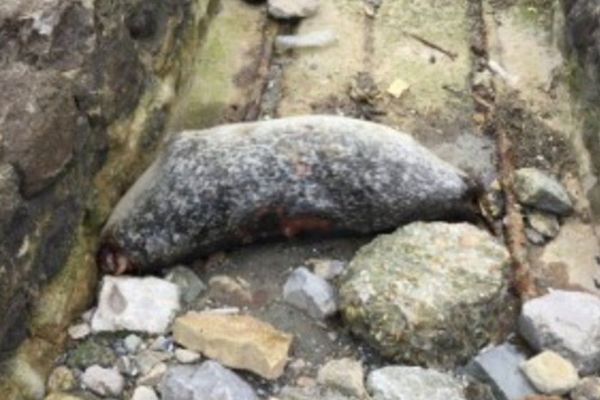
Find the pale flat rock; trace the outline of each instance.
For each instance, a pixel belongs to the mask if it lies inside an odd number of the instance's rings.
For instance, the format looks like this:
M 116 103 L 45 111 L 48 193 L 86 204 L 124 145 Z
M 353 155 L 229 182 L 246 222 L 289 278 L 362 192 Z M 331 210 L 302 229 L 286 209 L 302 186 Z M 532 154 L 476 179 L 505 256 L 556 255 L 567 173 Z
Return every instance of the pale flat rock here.
M 426 369 L 419 367 L 391 366 L 379 369 L 374 371 L 369 374 L 367 382 L 367 387 L 371 395 L 373 400 L 465 400 L 463 390 L 460 383 L 454 378 L 449 375 L 433 370 Z
M 161 381 L 168 368 L 166 363 L 162 362 L 152 367 L 147 373 L 139 378 L 137 382 L 138 385 L 149 386 L 154 386 L 158 385 Z
M 91 326 L 94 332 L 126 330 L 159 334 L 166 332 L 180 306 L 178 286 L 165 280 L 152 277 L 141 278 L 104 276 L 100 292 L 98 307 L 92 319 Z
M 86 322 L 74 325 L 73 325 L 68 328 L 68 333 L 71 338 L 75 340 L 77 340 L 82 339 L 86 337 L 91 333 L 91 329 L 89 325 Z
M 590 374 L 600 370 L 600 299 L 593 295 L 582 292 L 572 292 L 560 290 L 555 290 L 544 296 L 528 301 L 523 305 L 518 326 L 519 332 L 535 350 L 540 351 L 547 349 L 552 350 L 571 361 L 581 374 Z
M 320 0 L 268 0 L 268 11 L 271 16 L 275 18 L 282 19 L 304 18 L 312 16 L 316 14 L 319 8 Z
M 318 372 L 317 381 L 320 385 L 336 390 L 345 395 L 361 399 L 366 398 L 367 394 L 364 384 L 364 374 L 362 364 L 358 361 L 348 358 L 344 358 L 327 362 Z
M 546 238 L 551 239 L 557 236 L 560 230 L 560 225 L 557 217 L 551 214 L 540 212 L 533 212 L 527 215 L 527 221 L 529 226 L 537 232 L 542 235 Z
M 154 389 L 148 386 L 137 386 L 132 395 L 131 400 L 159 400 L 158 396 L 154 390 Z
M 565 359 L 558 354 L 552 351 L 545 351 L 522 364 L 521 368 L 531 383 L 542 393 L 550 395 L 563 395 L 568 393 L 577 385 L 579 378 L 577 371 L 571 362 Z
M 185 349 L 176 349 L 175 352 L 175 357 L 177 361 L 183 364 L 187 364 L 194 363 L 197 361 L 199 361 L 201 357 L 200 354 L 194 351 L 189 350 Z
M 338 309 L 336 294 L 334 288 L 324 279 L 312 273 L 304 267 L 300 267 L 293 271 L 284 286 L 283 293 L 283 297 L 285 301 L 306 312 L 315 319 L 324 319 L 336 313 Z
M 169 368 L 161 384 L 161 388 L 162 400 L 259 400 L 251 386 L 234 373 L 221 366 L 219 363 L 212 361 L 207 361 L 199 366 L 177 366 Z
M 113 368 L 105 368 L 95 365 L 86 369 L 82 377 L 82 384 L 94 393 L 100 396 L 113 396 L 117 397 L 121 395 L 125 383 L 124 379 L 117 369 Z
M 293 336 L 277 330 L 270 325 L 249 316 L 241 315 L 224 315 L 209 313 L 189 312 L 183 316 L 176 319 L 173 328 L 173 335 L 176 342 L 191 350 L 198 351 L 228 367 L 248 370 L 268 379 L 276 379 L 282 375 L 288 356 Z

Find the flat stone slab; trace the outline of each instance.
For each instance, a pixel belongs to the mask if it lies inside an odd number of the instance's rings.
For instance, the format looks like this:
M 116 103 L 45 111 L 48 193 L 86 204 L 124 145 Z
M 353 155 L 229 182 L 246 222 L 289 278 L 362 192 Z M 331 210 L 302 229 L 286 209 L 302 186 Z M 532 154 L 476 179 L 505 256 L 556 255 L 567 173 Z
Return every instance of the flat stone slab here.
M 519 332 L 535 350 L 540 351 L 547 349 L 554 351 L 572 362 L 581 374 L 587 375 L 596 372 L 600 369 L 600 298 L 589 293 L 554 290 L 548 294 L 538 298 L 530 300 L 523 305 L 518 326 Z
M 232 368 L 248 370 L 268 379 L 276 379 L 281 376 L 288 360 L 288 356 L 293 336 L 277 330 L 270 325 L 249 316 L 241 315 L 223 315 L 205 312 L 188 312 L 184 316 L 177 318 L 173 326 L 173 334 L 175 341 L 189 349 L 200 352 L 208 357 L 216 360 L 224 365 Z
M 165 333 L 180 307 L 179 290 L 176 285 L 161 279 L 151 277 L 141 278 L 105 276 L 102 282 L 97 309 L 92 318 L 91 327 L 94 332 L 111 331 L 135 331 L 158 334 Z

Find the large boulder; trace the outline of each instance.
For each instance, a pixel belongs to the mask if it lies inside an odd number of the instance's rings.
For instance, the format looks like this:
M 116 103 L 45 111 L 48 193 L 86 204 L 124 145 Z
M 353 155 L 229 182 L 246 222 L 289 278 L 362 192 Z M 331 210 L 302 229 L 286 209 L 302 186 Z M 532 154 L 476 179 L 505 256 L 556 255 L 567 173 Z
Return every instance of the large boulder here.
M 505 273 L 511 267 L 508 251 L 488 233 L 468 224 L 432 223 L 417 222 L 403 227 L 391 234 L 380 236 L 360 250 L 350 264 L 340 290 L 342 312 L 353 331 L 377 348 L 384 356 L 399 361 L 437 366 L 451 366 L 464 361 L 486 344 L 497 328 L 500 313 L 505 306 L 506 284 Z

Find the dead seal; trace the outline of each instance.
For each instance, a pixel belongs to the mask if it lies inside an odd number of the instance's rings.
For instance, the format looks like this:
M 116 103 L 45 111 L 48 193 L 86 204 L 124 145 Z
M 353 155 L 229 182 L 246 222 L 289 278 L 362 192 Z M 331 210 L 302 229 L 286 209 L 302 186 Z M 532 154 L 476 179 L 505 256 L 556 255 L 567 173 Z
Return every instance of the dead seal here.
M 106 272 L 117 273 L 133 270 L 145 271 L 168 266 L 190 257 L 204 256 L 216 251 L 262 239 L 280 236 L 290 237 L 306 232 L 366 234 L 391 230 L 409 221 L 447 219 L 463 211 L 474 188 L 466 174 L 436 157 L 408 135 L 378 124 L 337 116 L 303 116 L 260 122 L 226 125 L 200 131 L 184 131 L 172 137 L 156 160 L 118 203 L 102 232 L 98 261 Z

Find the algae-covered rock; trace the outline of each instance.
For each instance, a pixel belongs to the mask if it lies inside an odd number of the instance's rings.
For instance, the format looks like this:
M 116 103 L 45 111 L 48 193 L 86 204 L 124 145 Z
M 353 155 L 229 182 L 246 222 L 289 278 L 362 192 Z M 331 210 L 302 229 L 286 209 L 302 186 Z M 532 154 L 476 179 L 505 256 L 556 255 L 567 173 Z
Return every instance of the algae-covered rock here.
M 372 344 L 385 356 L 395 360 L 428 365 L 450 366 L 463 361 L 488 342 L 492 333 L 497 327 L 498 315 L 503 306 L 506 291 L 504 271 L 509 268 L 509 253 L 487 233 L 469 224 L 429 223 L 418 222 L 402 227 L 392 234 L 380 236 L 360 250 L 350 264 L 340 291 L 343 316 L 354 332 Z

